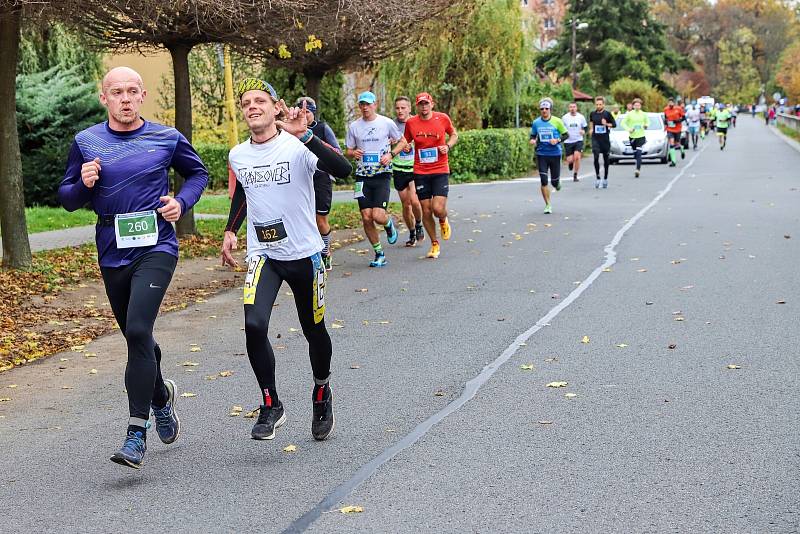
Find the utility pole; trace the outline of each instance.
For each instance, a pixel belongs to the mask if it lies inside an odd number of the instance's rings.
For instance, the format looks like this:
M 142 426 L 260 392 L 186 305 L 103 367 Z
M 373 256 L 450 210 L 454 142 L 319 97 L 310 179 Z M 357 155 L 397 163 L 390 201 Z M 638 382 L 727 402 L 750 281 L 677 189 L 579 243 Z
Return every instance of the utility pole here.
M 574 16 L 571 20 L 571 28 L 572 32 L 571 47 L 572 56 L 571 67 L 571 74 L 572 88 L 575 89 L 576 85 L 576 54 L 577 56 L 576 45 L 577 20 Z

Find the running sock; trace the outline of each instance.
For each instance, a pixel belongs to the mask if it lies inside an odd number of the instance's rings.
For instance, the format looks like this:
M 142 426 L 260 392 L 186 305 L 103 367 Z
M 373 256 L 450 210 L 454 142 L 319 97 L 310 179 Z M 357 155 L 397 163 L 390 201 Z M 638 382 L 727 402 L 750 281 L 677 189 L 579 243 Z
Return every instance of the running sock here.
M 676 161 L 676 153 L 674 148 L 670 146 L 669 151 L 669 158 L 672 163 L 675 163 Z
M 382 248 L 382 246 L 380 242 L 377 243 L 372 245 L 374 250 L 376 254 L 380 254 L 383 253 Z
M 139 432 L 141 435 L 143 440 L 146 441 L 146 428 L 140 426 L 134 425 L 128 425 L 127 430 L 128 433 L 133 432 Z
M 269 388 L 264 388 L 262 392 L 263 405 L 269 407 L 276 407 L 281 405 L 276 392 L 274 391 L 271 392 Z
M 330 247 L 331 231 L 330 231 L 326 234 L 321 234 L 321 235 L 324 245 L 322 252 L 323 253 L 321 254 L 326 256 L 330 254 Z
M 577 179 L 578 175 L 578 173 L 576 172 L 573 173 L 573 178 Z
M 569 170 L 572 171 L 573 169 L 573 162 L 569 162 L 568 165 Z

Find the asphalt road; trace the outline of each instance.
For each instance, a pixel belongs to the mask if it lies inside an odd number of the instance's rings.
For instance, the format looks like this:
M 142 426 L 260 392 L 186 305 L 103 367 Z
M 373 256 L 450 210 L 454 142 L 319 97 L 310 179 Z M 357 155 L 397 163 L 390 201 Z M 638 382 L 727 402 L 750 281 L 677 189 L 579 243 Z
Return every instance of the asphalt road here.
M 245 353 L 240 290 L 234 290 L 159 319 L 156 335 L 164 351 L 164 374 L 196 397 L 178 399 L 184 432 L 173 446 L 163 446 L 152 433 L 143 470 L 134 472 L 107 461 L 121 443 L 128 410 L 121 380 L 126 352 L 120 334 L 106 336 L 85 347 L 97 357 L 69 353 L 0 376 L 0 411 L 0 532 L 279 532 L 284 531 L 341 532 L 797 532 L 800 528 L 800 393 L 798 354 L 800 155 L 757 121 L 743 117 L 722 153 L 712 138 L 675 168 L 652 164 L 635 180 L 631 165 L 612 166 L 609 190 L 595 190 L 590 180 L 570 183 L 553 196 L 554 215 L 544 216 L 536 182 L 526 181 L 453 187 L 450 200 L 453 235 L 437 261 L 423 259 L 426 248 L 388 247 L 389 267 L 369 270 L 368 257 L 346 249 L 337 253 L 327 289 L 328 322 L 335 320 L 333 380 L 338 425 L 329 442 L 315 443 L 309 434 L 311 378 L 305 346 L 290 296 L 281 295 L 270 333 L 278 358 L 278 385 L 289 419 L 272 443 L 249 440 L 252 419 L 228 416 L 234 404 L 253 409 L 260 399 Z M 336 508 L 361 505 L 362 513 L 342 514 Z M 563 388 L 546 387 L 550 382 L 568 382 Z

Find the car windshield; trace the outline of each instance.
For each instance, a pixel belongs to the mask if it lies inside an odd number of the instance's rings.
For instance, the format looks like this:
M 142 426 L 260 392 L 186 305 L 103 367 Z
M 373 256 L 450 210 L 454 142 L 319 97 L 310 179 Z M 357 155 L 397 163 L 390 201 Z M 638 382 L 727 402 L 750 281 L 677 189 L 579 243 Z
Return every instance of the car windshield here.
M 648 113 L 649 123 L 646 130 L 663 130 L 663 125 L 660 118 L 659 114 L 653 113 Z M 613 129 L 616 131 L 621 131 L 625 129 L 622 126 L 622 122 L 625 116 L 626 115 L 622 115 L 616 120 L 617 126 Z

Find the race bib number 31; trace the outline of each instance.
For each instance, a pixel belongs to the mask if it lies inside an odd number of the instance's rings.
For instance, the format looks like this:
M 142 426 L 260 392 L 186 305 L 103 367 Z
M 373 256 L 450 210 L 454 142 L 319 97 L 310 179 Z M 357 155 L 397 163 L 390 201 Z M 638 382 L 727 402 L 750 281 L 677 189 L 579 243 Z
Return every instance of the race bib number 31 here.
M 123 214 L 119 214 L 115 216 L 115 225 L 116 244 L 118 249 L 152 246 L 158 242 L 158 227 L 156 213 L 153 209 L 149 211 Z
M 420 163 L 436 163 L 438 160 L 438 148 L 428 148 L 426 149 L 420 149 L 418 153 L 419 153 L 419 159 Z

